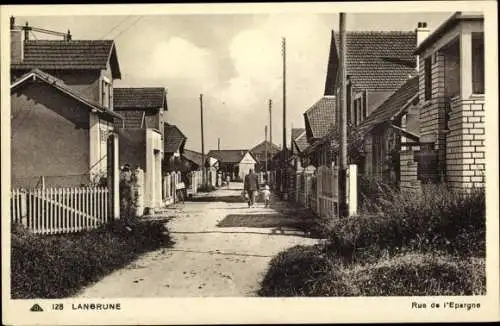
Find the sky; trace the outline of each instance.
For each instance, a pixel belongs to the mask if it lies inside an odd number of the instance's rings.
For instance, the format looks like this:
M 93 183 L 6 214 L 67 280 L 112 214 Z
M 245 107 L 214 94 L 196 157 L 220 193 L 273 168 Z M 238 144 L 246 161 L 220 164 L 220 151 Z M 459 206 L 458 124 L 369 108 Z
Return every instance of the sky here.
M 339 30 L 338 14 L 288 13 L 284 14 L 210 14 L 123 16 L 16 16 L 16 24 L 23 24 L 27 21 L 31 26 L 64 32 L 70 29 L 73 39 L 111 39 L 115 40 L 122 78 L 114 82 L 117 87 L 142 87 L 151 86 L 167 88 L 168 111 L 166 115 L 167 122 L 177 125 L 188 138 L 186 148 L 201 151 L 200 94 L 203 94 L 205 150 L 217 149 L 217 142 L 220 137 L 221 149 L 250 149 L 265 139 L 264 129 L 269 123 L 268 100 L 273 100 L 272 117 L 273 144 L 281 145 L 283 137 L 283 70 L 281 40 L 286 37 L 286 113 L 287 145 L 290 146 L 290 129 L 304 127 L 303 113 L 323 96 L 332 30 Z M 431 32 L 450 16 L 452 12 L 413 13 L 369 14 L 353 13 L 346 16 L 346 30 L 386 30 L 413 31 L 419 21 L 426 21 Z M 48 35 L 36 33 L 30 37 L 40 39 L 51 39 Z

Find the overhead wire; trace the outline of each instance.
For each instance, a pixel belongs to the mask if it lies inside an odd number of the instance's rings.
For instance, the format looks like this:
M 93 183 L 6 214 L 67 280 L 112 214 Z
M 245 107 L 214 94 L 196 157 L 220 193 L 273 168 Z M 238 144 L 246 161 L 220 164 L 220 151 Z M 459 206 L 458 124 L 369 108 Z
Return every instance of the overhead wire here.
M 129 15 L 127 16 L 112 28 L 99 39 L 101 40 L 105 39 L 109 35 L 115 30 L 129 18 L 132 17 Z

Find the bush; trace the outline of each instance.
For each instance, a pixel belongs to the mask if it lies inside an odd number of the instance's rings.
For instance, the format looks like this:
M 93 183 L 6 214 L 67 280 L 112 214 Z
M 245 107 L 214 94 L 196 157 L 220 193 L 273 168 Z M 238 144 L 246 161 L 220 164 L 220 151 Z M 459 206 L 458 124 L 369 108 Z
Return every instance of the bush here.
M 270 262 L 270 267 L 261 284 L 261 288 L 258 294 L 261 296 L 278 296 L 282 297 L 297 296 L 313 296 L 319 292 L 317 288 L 320 279 L 325 275 L 335 274 L 339 269 L 339 265 L 335 266 L 329 258 L 322 245 L 314 246 L 296 246 L 279 254 Z
M 271 261 L 269 270 L 261 284 L 260 296 L 280 297 L 299 296 L 320 296 L 324 297 L 335 296 L 412 296 L 465 295 L 484 295 L 486 291 L 485 264 L 484 259 L 475 259 L 459 260 L 444 256 L 409 253 L 382 259 L 375 263 L 369 264 L 344 264 L 319 246 L 314 247 L 295 247 L 285 252 L 281 253 Z
M 469 192 L 453 192 L 440 185 L 425 186 L 422 192 L 404 192 L 375 181 L 364 188 L 366 211 L 362 215 L 323 223 L 324 233 L 327 239 L 324 245 L 312 247 L 296 247 L 281 253 L 271 261 L 269 270 L 262 283 L 262 288 L 259 294 L 263 296 L 392 296 L 429 295 L 476 295 L 485 293 L 485 194 L 483 189 L 476 189 Z
M 158 248 L 171 246 L 170 238 L 163 222 L 159 221 L 135 222 L 127 224 L 117 221 L 101 228 L 83 233 L 48 236 L 33 235 L 29 232 L 18 227 L 13 228 L 11 246 L 11 293 L 13 299 L 42 298 L 61 298 L 73 295 L 83 287 L 98 280 L 103 276 L 126 265 L 135 259 L 141 254 Z
M 457 260 L 446 256 L 411 253 L 386 259 L 374 264 L 359 268 L 352 268 L 349 272 L 350 283 L 355 285 L 360 295 L 365 296 L 423 296 L 484 295 L 486 291 L 486 283 L 484 259 Z
M 468 193 L 452 192 L 440 186 L 432 186 L 419 193 L 400 192 L 394 191 L 388 192 L 371 207 L 378 207 L 378 212 L 370 215 L 364 215 L 337 220 L 326 226 L 332 248 L 345 257 L 354 257 L 362 248 L 368 248 L 371 254 L 380 254 L 384 250 L 391 252 L 397 252 L 403 250 L 415 250 L 427 252 L 438 251 L 444 251 L 454 255 L 485 257 L 485 197 L 484 190 L 475 190 Z

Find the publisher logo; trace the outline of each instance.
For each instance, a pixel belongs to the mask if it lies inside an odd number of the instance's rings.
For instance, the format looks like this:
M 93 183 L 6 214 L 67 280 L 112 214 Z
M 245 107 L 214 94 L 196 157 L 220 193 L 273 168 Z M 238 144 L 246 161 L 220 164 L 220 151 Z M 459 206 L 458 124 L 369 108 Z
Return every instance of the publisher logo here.
M 34 304 L 30 309 L 30 311 L 35 312 L 42 312 L 43 310 L 39 304 Z

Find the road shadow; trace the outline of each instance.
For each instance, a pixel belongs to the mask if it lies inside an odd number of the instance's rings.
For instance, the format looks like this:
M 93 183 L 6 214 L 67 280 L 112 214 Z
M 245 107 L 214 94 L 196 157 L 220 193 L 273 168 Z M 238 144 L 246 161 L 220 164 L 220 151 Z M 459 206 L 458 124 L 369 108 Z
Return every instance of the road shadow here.
M 190 198 L 185 202 L 215 202 L 236 203 L 243 203 L 245 202 L 241 196 L 239 195 L 230 195 L 228 196 L 208 196 L 198 197 L 192 196 L 194 197 Z
M 285 214 L 278 212 L 270 213 L 250 212 L 246 214 L 229 214 L 217 224 L 217 227 L 224 228 L 244 227 L 249 228 L 271 228 L 271 234 L 285 234 L 290 232 L 299 231 L 312 238 L 321 238 L 322 234 L 318 223 L 316 219 L 306 219 L 291 215 Z

